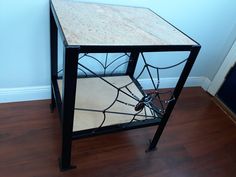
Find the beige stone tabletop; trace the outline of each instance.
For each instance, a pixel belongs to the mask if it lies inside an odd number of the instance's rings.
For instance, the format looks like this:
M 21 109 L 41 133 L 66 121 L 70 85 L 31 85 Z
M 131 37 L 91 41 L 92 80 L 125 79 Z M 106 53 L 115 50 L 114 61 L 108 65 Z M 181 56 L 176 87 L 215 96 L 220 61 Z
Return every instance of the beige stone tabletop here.
M 107 45 L 115 46 L 124 45 L 132 46 L 147 45 L 197 45 L 195 42 L 147 8 L 131 7 L 126 6 L 108 5 L 96 3 L 90 3 L 80 2 L 76 0 L 52 0 L 52 4 L 54 8 L 68 45 L 100 45 L 98 46 Z

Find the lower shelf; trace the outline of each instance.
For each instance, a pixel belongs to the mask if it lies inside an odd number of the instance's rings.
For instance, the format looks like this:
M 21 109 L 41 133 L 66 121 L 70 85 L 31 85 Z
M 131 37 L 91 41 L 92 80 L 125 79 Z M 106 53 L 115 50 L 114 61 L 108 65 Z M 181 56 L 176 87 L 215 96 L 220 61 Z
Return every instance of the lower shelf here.
M 150 120 L 158 118 L 154 116 L 152 109 L 151 110 L 149 106 L 145 106 L 142 110 L 136 112 L 135 107 L 144 96 L 129 76 L 112 76 L 114 77 L 93 78 L 81 78 L 77 79 L 76 97 L 75 106 L 74 117 L 73 132 L 91 129 L 102 128 L 115 125 L 131 123 L 144 122 L 144 120 L 150 121 Z M 62 80 L 57 80 L 58 84 L 61 96 L 62 94 Z

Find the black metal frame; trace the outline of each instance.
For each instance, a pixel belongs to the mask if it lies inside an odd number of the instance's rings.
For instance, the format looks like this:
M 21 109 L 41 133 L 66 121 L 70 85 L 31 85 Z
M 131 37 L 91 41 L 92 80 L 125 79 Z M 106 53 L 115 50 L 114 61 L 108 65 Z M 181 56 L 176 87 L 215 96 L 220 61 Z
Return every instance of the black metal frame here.
M 114 132 L 138 128 L 156 125 L 159 125 L 155 134 L 147 150 L 148 151 L 154 150 L 163 131 L 184 85 L 194 63 L 200 49 L 200 45 L 196 42 L 194 46 L 189 45 L 175 46 L 171 45 L 157 46 L 85 46 L 70 46 L 67 42 L 59 22 L 52 3 L 50 3 L 50 24 L 51 46 L 51 80 L 52 92 L 51 103 L 50 107 L 52 112 L 56 106 L 58 110 L 60 118 L 62 133 L 60 164 L 61 172 L 75 167 L 71 165 L 71 150 L 72 140 L 80 138 Z M 126 74 L 130 76 L 133 79 L 135 69 L 139 55 L 143 52 L 161 52 L 163 51 L 190 51 L 190 54 L 188 58 L 172 95 L 172 98 L 167 107 L 161 119 L 151 120 L 144 122 L 136 122 L 130 126 L 130 124 L 114 125 L 100 128 L 97 132 L 92 129 L 77 132 L 73 132 L 73 126 L 74 112 L 76 88 L 77 72 L 78 63 L 77 62 L 79 53 L 112 53 L 125 52 L 131 54 Z M 63 96 L 61 98 L 57 83 L 58 75 L 57 70 L 58 58 L 57 54 L 58 46 L 58 31 L 62 38 L 64 46 L 64 57 L 63 90 Z M 139 84 L 136 84 L 138 88 L 140 88 Z

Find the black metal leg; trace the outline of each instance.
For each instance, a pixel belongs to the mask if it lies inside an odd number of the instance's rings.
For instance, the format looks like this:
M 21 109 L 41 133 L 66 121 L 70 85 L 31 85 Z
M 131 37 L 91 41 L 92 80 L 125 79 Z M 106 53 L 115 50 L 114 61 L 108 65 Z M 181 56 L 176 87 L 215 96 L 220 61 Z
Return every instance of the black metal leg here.
M 170 102 L 167 107 L 164 115 L 152 140 L 147 151 L 151 151 L 155 149 L 157 144 L 164 129 L 172 111 L 180 94 L 183 87 L 185 83 L 193 65 L 199 52 L 200 48 L 198 45 L 191 50 L 191 52 L 179 79 L 175 89 L 173 93 L 173 101 Z
M 126 73 L 128 75 L 132 78 L 133 78 L 133 77 L 137 63 L 139 55 L 139 53 L 137 52 L 131 52 L 129 60 L 129 62 Z
M 51 98 L 50 109 L 51 113 L 53 113 L 55 108 L 56 104 L 55 98 L 53 92 L 54 92 L 52 86 L 51 87 Z
M 52 12 L 50 8 L 50 40 L 51 64 L 51 101 L 50 108 L 52 113 L 56 105 L 55 100 L 53 88 L 53 79 L 57 79 L 57 68 L 58 52 L 57 54 L 58 46 L 58 31 Z
M 72 144 L 73 122 L 74 116 L 75 98 L 76 90 L 77 70 L 78 54 L 78 50 L 73 49 L 69 48 L 65 48 L 64 55 L 64 66 L 63 85 L 62 106 L 62 150 L 60 160 L 60 168 L 63 172 L 64 171 L 75 167 L 71 165 L 71 151 Z

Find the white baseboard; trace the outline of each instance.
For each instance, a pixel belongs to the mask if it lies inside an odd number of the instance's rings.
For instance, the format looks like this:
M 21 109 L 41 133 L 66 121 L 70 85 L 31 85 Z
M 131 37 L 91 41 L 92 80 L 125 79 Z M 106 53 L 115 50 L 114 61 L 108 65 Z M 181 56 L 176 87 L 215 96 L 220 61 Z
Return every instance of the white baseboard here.
M 205 90 L 207 90 L 209 86 L 211 81 L 208 78 L 204 77 L 188 77 L 187 81 L 186 82 L 184 87 L 201 87 Z M 173 77 L 171 78 L 162 78 L 160 79 L 160 83 L 159 88 L 174 88 L 176 86 L 178 79 L 178 77 Z M 140 79 L 139 82 L 145 90 L 146 89 L 153 89 L 152 82 L 150 79 Z M 156 80 L 158 79 L 154 79 L 154 82 L 158 81 Z
M 211 83 L 211 80 L 209 78 L 205 77 L 203 77 L 203 81 L 201 87 L 206 91 L 207 91 Z
M 0 89 L 0 103 L 16 102 L 25 101 L 39 100 L 50 99 L 51 93 L 51 91 L 50 86 L 37 86 L 35 87 L 28 87 L 12 88 L 8 88 Z M 189 77 L 185 85 L 185 87 L 193 87 L 197 86 L 201 87 L 205 90 L 207 90 L 210 84 L 210 80 L 208 78 L 204 77 Z M 177 76 L 173 78 L 161 78 L 160 80 L 160 84 L 159 88 L 174 88 L 178 80 Z M 152 89 L 152 83 L 150 79 L 140 79 L 139 81 L 143 88 L 146 89 Z M 158 79 L 154 79 L 155 82 Z
M 0 103 L 17 102 L 23 101 L 40 100 L 49 99 L 51 94 L 51 90 L 50 86 L 36 86 L 34 87 L 28 87 L 12 88 L 8 88 L 0 89 Z

